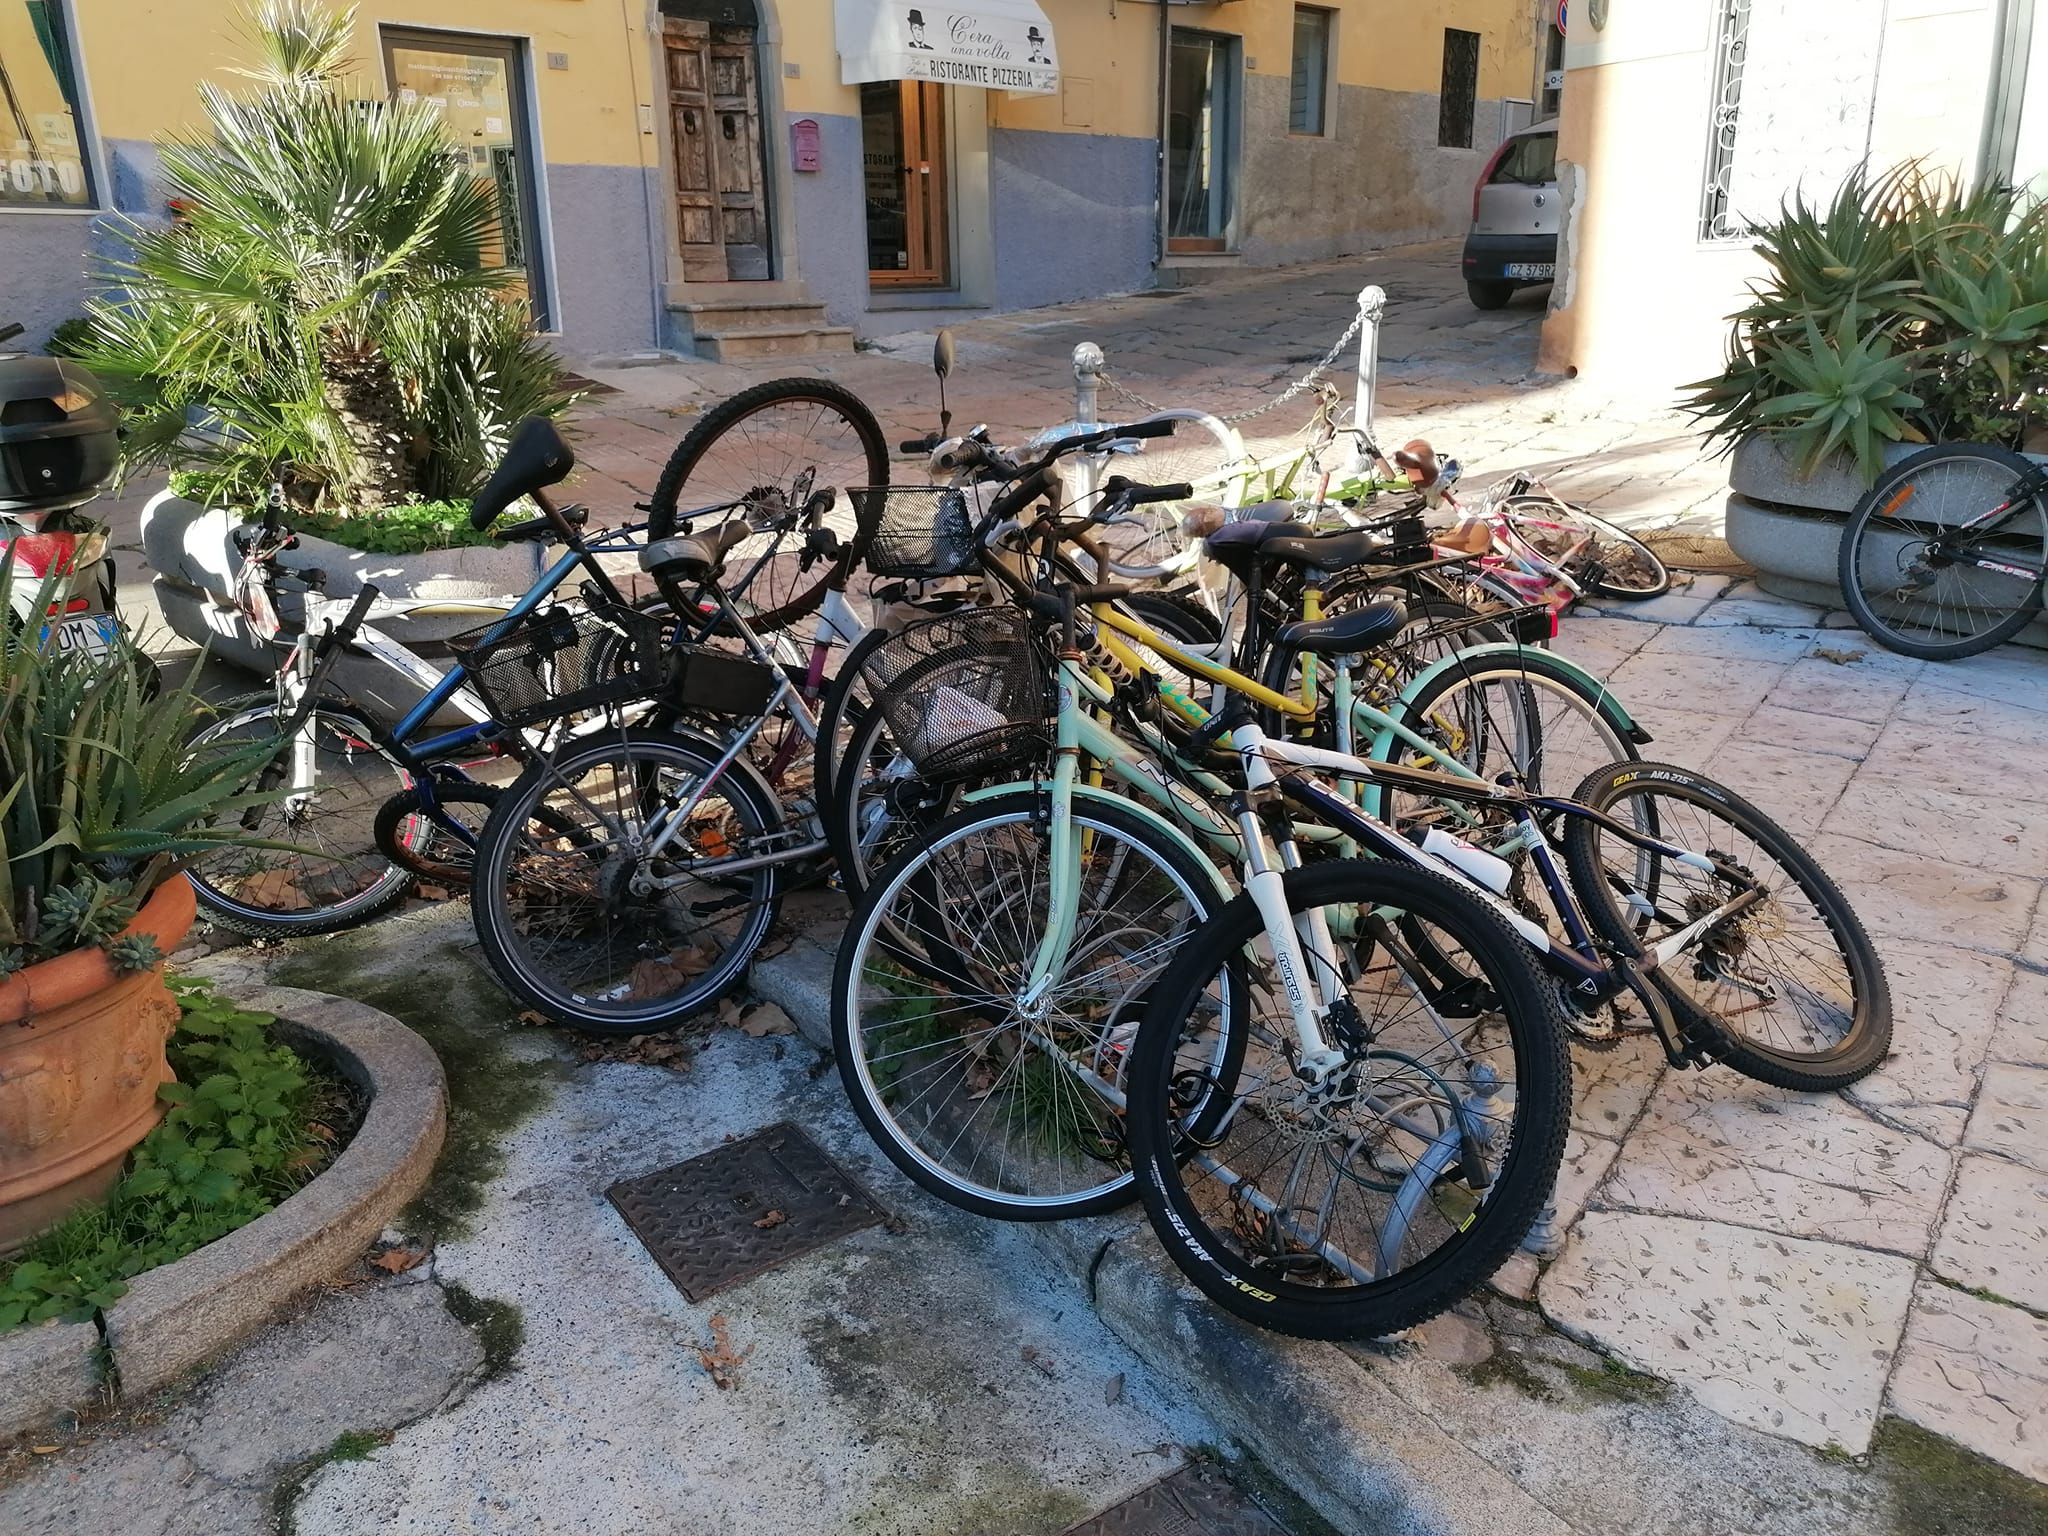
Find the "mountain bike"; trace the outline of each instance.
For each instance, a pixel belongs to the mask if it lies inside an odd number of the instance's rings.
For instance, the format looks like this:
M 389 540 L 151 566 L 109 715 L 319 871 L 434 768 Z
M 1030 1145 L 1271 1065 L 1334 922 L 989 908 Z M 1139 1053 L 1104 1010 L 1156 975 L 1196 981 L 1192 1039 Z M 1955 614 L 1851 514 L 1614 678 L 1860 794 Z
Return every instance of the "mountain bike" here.
M 1848 610 L 1863 630 L 1888 649 L 1927 660 L 1953 660 L 1981 653 L 2015 636 L 2041 609 L 2044 573 L 2048 571 L 2048 467 L 2006 449 L 1982 443 L 1934 446 L 1912 455 L 1885 472 L 1854 507 L 1838 548 L 1838 576 Z

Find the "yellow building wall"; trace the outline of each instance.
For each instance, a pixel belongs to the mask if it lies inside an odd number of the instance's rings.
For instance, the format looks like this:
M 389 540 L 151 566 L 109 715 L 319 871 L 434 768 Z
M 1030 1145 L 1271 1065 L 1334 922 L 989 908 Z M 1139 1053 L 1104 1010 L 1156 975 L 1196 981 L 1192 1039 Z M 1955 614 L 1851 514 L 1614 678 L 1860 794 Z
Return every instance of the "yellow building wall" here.
M 638 0 L 537 0 L 367 0 L 358 9 L 355 62 L 367 92 L 382 95 L 385 81 L 378 27 L 391 25 L 531 40 L 529 58 L 540 108 L 538 128 L 546 160 L 562 164 L 637 165 L 654 163 L 653 135 L 641 132 L 639 106 L 649 100 L 652 47 Z M 104 139 L 140 141 L 201 123 L 197 86 L 202 79 L 233 90 L 236 69 L 250 61 L 251 46 L 240 33 L 240 6 L 220 0 L 74 0 L 76 50 L 89 83 L 97 133 Z M 566 71 L 546 67 L 550 51 L 569 55 Z

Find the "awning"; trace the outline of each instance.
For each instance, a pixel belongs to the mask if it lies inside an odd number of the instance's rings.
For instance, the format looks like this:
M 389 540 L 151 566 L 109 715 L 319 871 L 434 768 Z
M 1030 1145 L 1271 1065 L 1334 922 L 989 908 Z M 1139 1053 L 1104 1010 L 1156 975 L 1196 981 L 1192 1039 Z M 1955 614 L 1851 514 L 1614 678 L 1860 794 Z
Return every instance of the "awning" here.
M 834 0 L 834 15 L 844 83 L 902 80 L 921 80 L 1033 94 L 1051 94 L 1058 89 L 1058 65 L 1051 25 L 1036 0 L 972 0 L 950 5 L 941 0 Z

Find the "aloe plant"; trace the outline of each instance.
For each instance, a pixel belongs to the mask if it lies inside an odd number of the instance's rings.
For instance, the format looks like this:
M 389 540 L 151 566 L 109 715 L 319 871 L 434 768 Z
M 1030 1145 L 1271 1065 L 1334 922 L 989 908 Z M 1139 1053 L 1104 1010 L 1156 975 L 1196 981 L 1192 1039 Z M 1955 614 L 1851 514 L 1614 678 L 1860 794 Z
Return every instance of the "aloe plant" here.
M 186 680 L 158 691 L 133 641 L 122 633 L 103 654 L 55 647 L 35 625 L 0 625 L 0 819 L 0 974 L 67 949 L 94 944 L 111 948 L 140 904 L 183 857 L 248 840 L 237 813 L 273 797 L 248 788 L 273 749 L 266 741 L 194 754 L 184 746 L 209 711 Z M 14 583 L 23 578 L 10 559 L 0 559 L 0 612 L 47 612 L 57 581 L 40 581 L 32 599 L 12 603 Z M 132 945 L 120 957 L 125 964 L 139 958 Z
M 1823 206 L 1795 194 L 1776 220 L 1756 231 L 1767 273 L 1737 315 L 1722 373 L 1689 386 L 1688 407 L 1708 423 L 1709 437 L 1727 444 L 1756 432 L 1777 438 L 1808 471 L 1834 452 L 1846 452 L 1869 480 L 1881 471 L 1887 444 L 1963 438 L 2019 445 L 2030 428 L 2048 419 L 2048 212 L 2009 186 L 1990 182 L 1968 189 L 1910 163 L 1878 176 L 1853 172 Z

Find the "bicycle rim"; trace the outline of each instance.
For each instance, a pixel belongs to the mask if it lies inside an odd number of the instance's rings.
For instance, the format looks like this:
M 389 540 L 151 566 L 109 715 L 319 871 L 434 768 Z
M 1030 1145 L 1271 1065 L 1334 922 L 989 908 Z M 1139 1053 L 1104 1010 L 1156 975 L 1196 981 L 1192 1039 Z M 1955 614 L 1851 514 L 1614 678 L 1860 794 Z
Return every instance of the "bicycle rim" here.
M 1308 956 L 1313 978 L 1335 1002 L 1326 1030 L 1346 1062 L 1325 1088 L 1312 1090 L 1294 1070 L 1299 1046 L 1255 906 L 1242 897 L 1199 934 L 1157 989 L 1131 1072 L 1132 1134 L 1147 1211 L 1162 1242 L 1187 1275 L 1231 1310 L 1271 1328 L 1325 1338 L 1389 1332 L 1428 1317 L 1479 1285 L 1529 1229 L 1561 1160 L 1570 1079 L 1553 994 L 1501 922 L 1449 882 L 1428 873 L 1354 862 L 1319 866 L 1287 877 L 1291 910 L 1322 913 L 1338 941 L 1335 967 Z M 1247 971 L 1242 1049 L 1219 1049 L 1210 1036 L 1232 1024 L 1211 1000 L 1229 961 Z M 1445 989 L 1408 952 L 1400 931 L 1422 929 L 1474 979 Z M 1207 1063 L 1235 1059 L 1234 1076 L 1219 1081 Z
M 2042 570 L 2048 570 L 2048 511 L 2039 500 L 2016 510 L 1993 531 L 1947 546 L 1941 540 L 1956 523 L 1978 516 L 2009 498 L 2026 464 L 2015 456 L 1937 451 L 1923 460 L 1909 460 L 1868 495 L 1868 510 L 1853 521 L 1840 563 L 1845 592 L 1858 623 L 1887 647 L 1931 659 L 1959 658 L 1985 650 L 2016 633 L 2039 604 Z
M 513 988 L 555 1019 L 601 1032 L 633 1032 L 675 1024 L 714 1001 L 738 978 L 774 920 L 777 881 L 773 865 L 722 875 L 719 867 L 759 851 L 777 816 L 745 779 L 729 771 L 704 796 L 660 854 L 639 856 L 634 849 L 652 840 L 656 819 L 695 793 L 716 758 L 683 739 L 621 733 L 621 738 L 583 745 L 556 762 L 536 764 L 506 795 L 486 826 L 472 901 L 484 946 Z M 660 889 L 635 888 L 639 876 L 661 882 Z
M 1142 823 L 1106 807 L 1076 807 L 1081 905 L 1066 962 L 1043 995 L 1043 1011 L 1018 1006 L 1047 920 L 1050 876 L 1041 798 L 972 811 L 936 830 L 932 843 L 884 871 L 857 918 L 835 986 L 835 1023 L 842 1076 L 871 1133 L 900 1168 L 942 1197 L 984 1214 L 1040 1220 L 1108 1208 L 1130 1197 L 1130 1171 L 1123 1129 L 1124 1065 L 1149 990 L 1182 942 L 1218 902 L 1194 856 L 1164 847 Z

